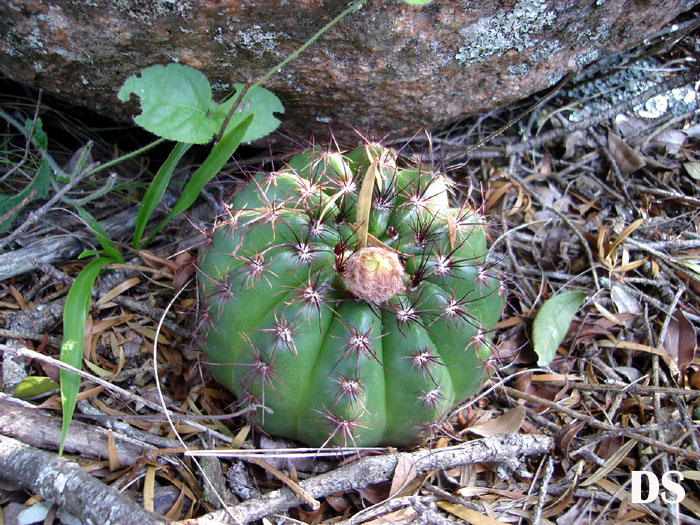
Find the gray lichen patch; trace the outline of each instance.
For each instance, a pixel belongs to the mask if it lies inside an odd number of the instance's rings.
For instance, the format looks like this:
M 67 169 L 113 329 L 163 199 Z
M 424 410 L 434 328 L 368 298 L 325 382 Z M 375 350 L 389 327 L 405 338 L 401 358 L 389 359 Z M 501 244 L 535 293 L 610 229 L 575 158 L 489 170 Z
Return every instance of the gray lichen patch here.
M 280 54 L 277 50 L 279 33 L 264 31 L 260 25 L 254 24 L 252 28 L 246 31 L 239 30 L 237 33 L 241 45 L 245 48 L 257 54 L 269 53 Z
M 589 99 L 588 103 L 571 112 L 568 117 L 570 121 L 576 122 L 584 119 L 595 113 L 603 111 L 621 104 L 638 95 L 644 91 L 653 87 L 663 80 L 663 71 L 659 62 L 652 58 L 647 58 L 631 66 L 621 67 L 618 72 L 610 76 L 583 83 L 582 87 L 568 90 L 567 95 L 582 100 Z M 684 112 L 693 111 L 697 108 L 696 93 L 692 86 L 685 86 L 654 97 L 643 106 L 633 108 L 636 115 L 643 118 L 656 118 L 665 113 L 680 114 Z M 620 56 L 612 56 L 600 61 L 601 66 L 616 68 L 620 66 Z M 587 78 L 583 76 L 576 81 Z
M 574 58 L 576 66 L 579 69 L 583 68 L 587 64 L 592 62 L 599 57 L 599 50 L 595 48 L 590 48 L 585 51 L 576 54 Z
M 483 61 L 493 55 L 499 55 L 508 50 L 513 49 L 520 51 L 535 47 L 540 40 L 532 35 L 541 34 L 544 26 L 552 24 L 556 17 L 555 13 L 549 10 L 546 0 L 519 0 L 509 12 L 501 12 L 491 17 L 483 17 L 475 23 L 460 30 L 460 34 L 463 38 L 463 44 L 454 58 L 466 67 Z
M 166 15 L 174 13 L 185 19 L 188 12 L 193 9 L 192 0 L 187 0 L 183 1 L 177 0 L 116 0 L 113 4 L 115 9 L 133 19 L 137 19 L 147 23 L 151 23 L 157 18 Z

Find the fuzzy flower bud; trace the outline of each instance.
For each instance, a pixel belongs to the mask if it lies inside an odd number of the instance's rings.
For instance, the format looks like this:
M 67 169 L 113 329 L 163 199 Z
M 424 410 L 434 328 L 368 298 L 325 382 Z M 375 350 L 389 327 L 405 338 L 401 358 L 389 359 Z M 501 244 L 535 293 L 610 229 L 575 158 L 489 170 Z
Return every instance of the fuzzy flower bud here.
M 387 301 L 404 290 L 403 276 L 404 270 L 396 253 L 381 247 L 366 247 L 358 250 L 349 257 L 345 264 L 343 277 L 348 291 L 355 296 L 369 303 L 379 304 Z

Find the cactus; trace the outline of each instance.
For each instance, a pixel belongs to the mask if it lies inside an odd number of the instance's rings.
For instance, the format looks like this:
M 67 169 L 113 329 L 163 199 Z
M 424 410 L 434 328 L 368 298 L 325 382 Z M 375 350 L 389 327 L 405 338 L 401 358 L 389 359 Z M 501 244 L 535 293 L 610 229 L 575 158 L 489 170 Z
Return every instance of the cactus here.
M 448 412 L 481 387 L 490 350 L 490 332 L 500 316 L 504 302 L 501 284 L 489 269 L 484 219 L 469 207 L 451 208 L 448 202 L 448 177 L 421 167 L 397 167 L 394 151 L 368 144 L 344 155 L 313 148 L 294 156 L 282 171 L 257 174 L 234 196 L 225 216 L 218 219 L 200 256 L 198 276 L 202 303 L 200 318 L 201 345 L 213 374 L 249 411 L 249 419 L 273 435 L 295 438 L 315 447 L 333 444 L 342 446 L 413 445 L 440 426 Z

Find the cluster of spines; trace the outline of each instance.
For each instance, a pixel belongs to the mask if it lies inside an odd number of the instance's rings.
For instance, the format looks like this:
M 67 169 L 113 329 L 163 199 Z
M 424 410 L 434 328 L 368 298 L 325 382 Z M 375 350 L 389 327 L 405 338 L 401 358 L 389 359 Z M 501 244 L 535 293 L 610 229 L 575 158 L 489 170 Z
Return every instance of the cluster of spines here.
M 272 258 L 284 250 L 296 257 L 296 269 L 307 268 L 308 277 L 299 280 L 299 285 L 278 291 L 287 295 L 286 306 L 300 305 L 296 315 L 306 314 L 305 322 L 343 301 L 353 301 L 337 285 L 337 280 L 322 278 L 322 265 L 315 260 L 320 252 L 332 253 L 335 272 L 341 272 L 354 240 L 338 234 L 323 236 L 348 221 L 354 212 L 351 198 L 358 188 L 357 175 L 350 172 L 315 169 L 326 160 L 322 157 L 312 161 L 311 177 L 302 177 L 292 170 L 274 173 L 254 182 L 259 205 L 245 208 L 218 226 L 228 231 L 235 230 L 240 239 L 229 256 L 236 271 L 204 276 L 209 292 L 205 298 L 207 327 L 214 325 L 219 311 L 234 297 L 236 285 L 250 287 L 276 276 L 268 267 Z M 474 211 L 462 207 L 452 216 L 453 232 L 430 206 L 432 178 L 419 174 L 417 179 L 397 189 L 395 176 L 380 190 L 375 189 L 373 208 L 389 214 L 397 199 L 401 201 L 392 212 L 410 209 L 409 220 L 402 219 L 403 229 L 411 232 L 411 243 L 422 249 L 420 255 L 406 254 L 418 260 L 410 277 L 410 287 L 406 293 L 383 305 L 368 305 L 375 309 L 390 311 L 394 315 L 399 332 L 413 323 L 430 333 L 430 326 L 441 318 L 450 324 L 469 323 L 475 327 L 474 335 L 463 351 L 488 343 L 487 331 L 470 311 L 470 303 L 482 299 L 479 292 L 473 300 L 470 292 L 458 297 L 452 290 L 444 294 L 441 309 L 424 308 L 419 287 L 425 280 L 444 280 L 461 267 L 477 267 L 476 287 L 489 287 L 495 279 L 488 265 L 479 258 L 467 259 L 455 255 L 471 233 L 483 225 L 474 221 Z M 349 325 L 339 360 L 355 359 L 355 375 L 338 374 L 332 381 L 336 392 L 330 392 L 334 403 L 317 411 L 332 428 L 330 436 L 340 436 L 345 445 L 353 440 L 353 429 L 362 427 L 362 416 L 369 411 L 361 399 L 364 390 L 363 379 L 358 371 L 360 358 L 378 361 L 369 335 Z M 265 387 L 274 388 L 274 382 L 281 380 L 274 361 L 278 350 L 296 354 L 295 333 L 302 321 L 298 318 L 287 319 L 282 312 L 276 314 L 274 327 L 254 329 L 270 336 L 269 350 L 262 351 L 247 338 L 246 363 L 229 363 L 248 367 L 239 384 L 244 404 L 259 406 L 265 403 Z M 442 405 L 443 397 L 439 385 L 433 378 L 434 367 L 443 366 L 438 358 L 427 349 L 410 356 L 410 368 L 434 385 L 417 394 L 417 402 L 422 409 L 435 410 Z M 270 226 L 274 239 L 254 253 L 246 252 L 244 239 L 247 230 Z M 280 200 L 267 198 L 270 189 L 283 178 L 294 181 L 298 190 Z M 359 409 L 354 417 L 340 417 L 333 410 L 343 400 Z M 406 243 L 398 229 L 391 224 L 385 231 L 387 241 L 399 246 Z M 325 211 L 331 200 L 338 212 L 330 215 Z M 306 230 L 299 231 L 299 216 L 305 216 Z M 261 396 L 253 395 L 251 385 L 257 382 Z

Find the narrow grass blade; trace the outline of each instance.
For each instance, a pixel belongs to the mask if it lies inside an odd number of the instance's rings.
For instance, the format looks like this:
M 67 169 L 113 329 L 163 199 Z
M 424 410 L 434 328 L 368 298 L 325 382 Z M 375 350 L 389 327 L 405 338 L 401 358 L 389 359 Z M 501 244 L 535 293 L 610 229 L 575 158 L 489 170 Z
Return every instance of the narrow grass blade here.
M 255 115 L 250 115 L 222 138 L 216 145 L 200 167 L 195 172 L 185 187 L 179 199 L 171 211 L 158 225 L 146 240 L 144 245 L 149 243 L 152 239 L 172 218 L 186 210 L 193 204 L 206 184 L 221 170 L 240 144 Z
M 134 249 L 138 249 L 145 229 L 153 213 L 160 202 L 168 186 L 175 169 L 182 157 L 190 148 L 192 144 L 184 143 L 177 143 L 166 160 L 160 168 L 151 182 L 146 192 L 140 205 L 135 224 L 133 241 L 132 245 Z
M 60 352 L 60 360 L 77 368 L 81 367 L 84 343 L 84 330 L 91 299 L 91 291 L 94 283 L 102 268 L 112 261 L 107 257 L 100 257 L 89 262 L 79 274 L 69 291 L 66 300 L 63 319 L 64 325 L 63 339 Z M 59 446 L 59 454 L 62 454 L 64 444 L 75 407 L 80 384 L 80 377 L 75 373 L 61 369 L 60 374 L 61 395 L 63 411 L 63 421 L 61 438 Z
M 81 258 L 92 254 L 102 255 L 110 259 L 111 261 L 121 263 L 123 262 L 123 258 L 118 250 L 104 229 L 96 219 L 88 212 L 80 206 L 75 206 L 80 216 L 91 230 L 102 247 L 103 249 L 100 251 L 91 250 L 83 253 L 78 257 Z

